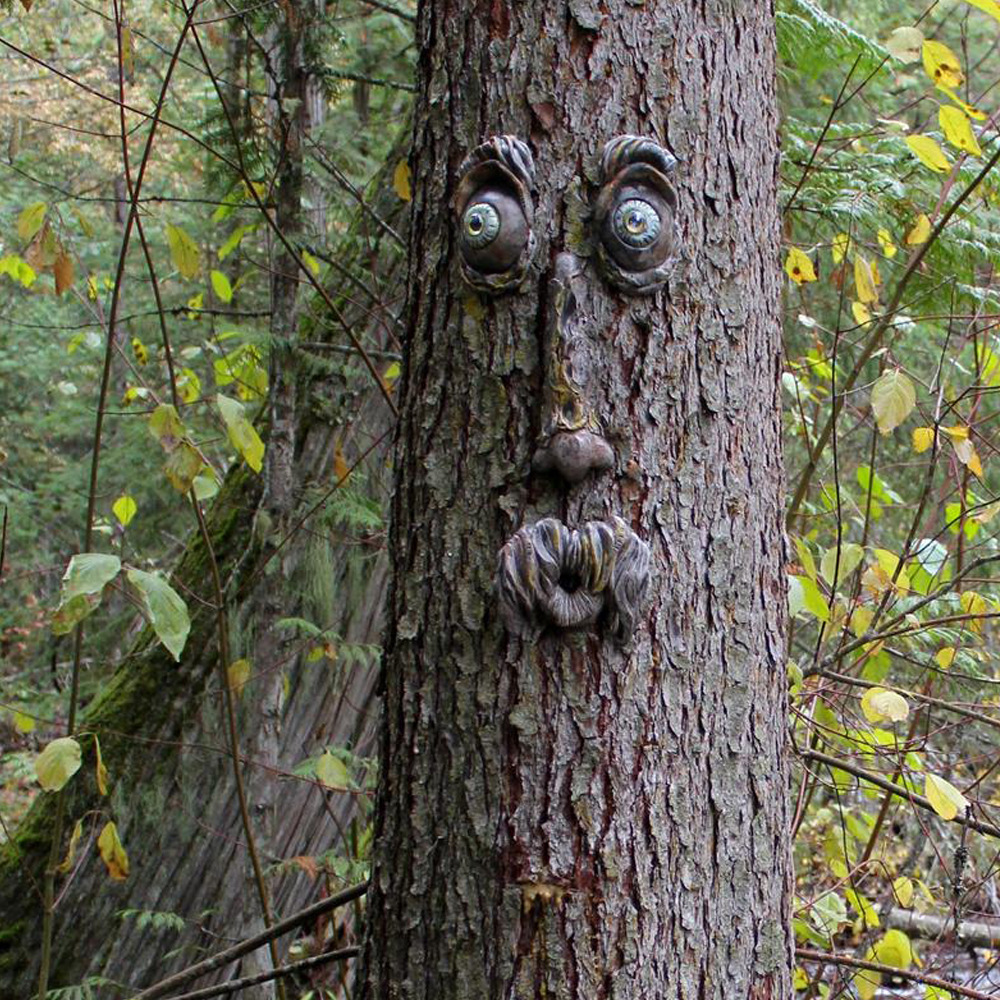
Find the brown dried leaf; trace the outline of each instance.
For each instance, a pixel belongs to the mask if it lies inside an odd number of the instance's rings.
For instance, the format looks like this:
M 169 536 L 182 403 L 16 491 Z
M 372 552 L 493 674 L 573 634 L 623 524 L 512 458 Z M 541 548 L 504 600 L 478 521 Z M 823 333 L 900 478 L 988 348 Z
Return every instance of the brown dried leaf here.
M 74 264 L 71 256 L 64 251 L 66 250 L 62 250 L 56 259 L 53 268 L 55 280 L 55 288 L 56 294 L 60 296 L 68 289 L 72 286 L 74 278 Z

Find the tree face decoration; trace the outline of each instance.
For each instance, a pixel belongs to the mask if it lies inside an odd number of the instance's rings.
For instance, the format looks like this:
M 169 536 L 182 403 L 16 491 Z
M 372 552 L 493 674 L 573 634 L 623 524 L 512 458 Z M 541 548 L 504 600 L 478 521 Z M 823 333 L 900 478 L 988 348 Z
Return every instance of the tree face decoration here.
M 551 517 L 521 527 L 500 549 L 497 588 L 502 617 L 509 632 L 534 641 L 546 627 L 557 629 L 601 627 L 621 643 L 627 642 L 635 627 L 649 584 L 650 549 L 616 513 L 609 520 L 588 522 L 576 530 Z M 584 258 L 564 250 L 557 254 L 548 280 L 544 346 L 546 375 L 540 435 L 532 462 L 535 471 L 553 474 L 570 487 L 614 467 L 615 455 L 587 394 L 597 330 L 613 326 L 609 296 L 590 293 L 597 277 Z M 616 290 L 631 296 L 652 293 L 666 282 L 674 263 L 677 244 L 675 192 L 667 177 L 675 165 L 674 157 L 649 138 L 622 134 L 606 144 L 601 160 L 600 187 L 591 207 L 591 239 L 600 276 Z M 534 178 L 534 160 L 525 142 L 510 136 L 495 136 L 477 148 L 463 164 L 454 202 L 463 278 L 481 293 L 496 295 L 515 290 L 526 277 L 537 248 L 531 190 Z

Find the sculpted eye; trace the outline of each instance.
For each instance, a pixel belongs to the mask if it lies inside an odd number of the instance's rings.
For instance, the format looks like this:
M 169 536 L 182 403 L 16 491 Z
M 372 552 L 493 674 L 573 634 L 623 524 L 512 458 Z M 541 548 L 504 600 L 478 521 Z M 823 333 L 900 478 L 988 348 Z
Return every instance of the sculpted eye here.
M 675 260 L 679 230 L 676 221 L 677 195 L 668 177 L 676 165 L 675 158 L 652 138 L 621 134 L 606 144 L 601 161 L 601 186 L 594 204 L 594 226 L 599 237 L 597 253 L 605 278 L 621 290 L 634 294 L 652 292 L 667 281 Z
M 462 239 L 466 244 L 475 249 L 481 249 L 494 241 L 500 233 L 501 227 L 501 220 L 499 214 L 494 206 L 486 202 L 477 202 L 466 209 L 463 220 Z
M 644 249 L 652 245 L 659 235 L 662 227 L 661 220 L 656 208 L 647 201 L 636 198 L 631 198 L 618 205 L 613 214 L 612 227 L 614 235 L 629 247 L 637 249 Z
M 534 165 L 530 150 L 524 142 L 512 135 L 494 136 L 473 150 L 461 166 L 459 180 L 452 204 L 462 275 L 467 283 L 485 294 L 496 295 L 516 289 L 526 275 L 538 242 L 532 232 L 533 204 L 531 193 L 534 175 Z
M 502 188 L 488 187 L 474 193 L 459 217 L 459 244 L 465 263 L 475 272 L 487 275 L 496 275 L 510 271 L 518 262 L 529 241 L 529 225 L 523 209 L 514 194 Z

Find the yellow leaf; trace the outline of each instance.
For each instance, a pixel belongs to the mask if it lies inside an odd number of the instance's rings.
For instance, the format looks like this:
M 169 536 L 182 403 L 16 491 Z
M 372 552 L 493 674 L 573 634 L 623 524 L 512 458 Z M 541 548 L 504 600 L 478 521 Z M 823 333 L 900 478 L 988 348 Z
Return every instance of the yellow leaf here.
M 973 449 L 968 461 L 966 464 L 970 472 L 982 480 L 983 472 L 981 461 L 975 449 Z
M 960 108 L 942 105 L 939 109 L 939 121 L 943 132 L 947 140 L 956 147 L 974 156 L 982 156 L 982 150 L 972 130 L 970 120 Z
M 863 305 L 869 305 L 877 302 L 878 298 L 871 266 L 867 260 L 859 254 L 855 257 L 854 270 L 855 282 L 857 293 L 857 298 Z
M 901 906 L 905 907 L 909 907 L 912 900 L 914 889 L 912 881 L 907 876 L 900 876 L 893 880 L 892 887 L 895 895 Z
M 834 265 L 839 264 L 847 254 L 850 243 L 850 238 L 848 234 L 844 233 L 840 233 L 834 237 L 831 245 L 831 249 Z
M 148 364 L 148 350 L 138 336 L 131 339 L 131 344 L 136 361 L 141 366 Z
M 393 175 L 393 187 L 398 196 L 405 202 L 411 201 L 410 169 L 406 160 L 400 160 L 395 169 Z
M 941 426 L 941 430 L 954 440 L 966 440 L 969 436 L 969 431 L 968 427 L 961 425 L 955 425 L 948 427 Z
M 852 313 L 855 320 L 859 326 L 863 326 L 872 320 L 872 315 L 867 306 L 860 302 L 856 301 L 852 303 Z
M 874 961 L 901 969 L 908 968 L 912 962 L 912 950 L 909 939 L 905 933 L 899 930 L 893 929 L 886 932 L 880 940 L 874 943 L 872 949 Z
M 63 861 L 57 866 L 56 871 L 60 873 L 65 874 L 71 870 L 75 860 L 76 852 L 83 829 L 82 820 L 77 820 L 71 835 L 66 854 Z
M 915 407 L 915 389 L 912 382 L 902 371 L 889 369 L 885 371 L 873 385 L 871 393 L 871 405 L 880 433 L 886 435 L 902 423 Z
M 967 103 L 960 98 L 953 89 L 945 85 L 939 84 L 937 88 L 944 93 L 971 118 L 982 121 L 987 119 L 988 115 L 984 112 Z
M 887 228 L 880 228 L 877 233 L 878 240 L 884 255 L 888 258 L 893 258 L 897 252 L 897 248 L 893 241 Z
M 912 437 L 914 451 L 921 453 L 931 448 L 934 440 L 934 432 L 933 428 L 927 427 L 919 427 L 914 429 Z
M 786 260 L 784 269 L 793 282 L 800 285 L 806 282 L 815 282 L 817 278 L 812 261 L 803 251 L 796 247 L 792 247 Z
M 956 88 L 964 82 L 964 76 L 961 71 L 958 58 L 945 44 L 935 41 L 925 40 L 922 47 L 923 64 L 926 72 L 935 85 L 941 84 L 948 87 Z
M 874 553 L 879 567 L 885 574 L 889 582 L 895 577 L 895 586 L 901 591 L 909 591 L 910 583 L 906 569 L 901 569 L 897 572 L 899 565 L 899 558 L 889 550 L 883 549 L 875 549 Z
M 925 776 L 925 794 L 937 814 L 945 820 L 953 820 L 958 814 L 959 810 L 964 811 L 969 805 L 968 801 L 957 788 L 945 779 L 928 772 Z
M 342 442 L 338 441 L 335 447 L 334 454 L 334 476 L 337 483 L 345 480 L 350 473 L 350 468 L 347 462 L 343 451 Z
M 926 214 L 922 213 L 918 215 L 915 225 L 906 236 L 906 243 L 909 245 L 917 245 L 925 243 L 930 236 L 931 228 L 931 223 L 929 218 Z
M 13 714 L 13 720 L 16 731 L 22 734 L 27 734 L 33 731 L 36 727 L 36 722 L 34 718 L 14 709 Z
M 97 844 L 100 855 L 106 866 L 110 877 L 116 881 L 124 881 L 129 875 L 129 864 L 127 855 L 122 845 L 114 822 L 109 821 L 104 827 L 98 838 Z
M 185 278 L 194 279 L 200 270 L 200 250 L 192 238 L 182 228 L 167 224 L 166 228 L 168 244 L 171 252 L 171 258 L 175 266 Z
M 251 676 L 251 665 L 248 659 L 242 658 L 230 664 L 227 668 L 227 683 L 229 688 L 237 697 L 241 696 L 244 688 Z
M 95 779 L 99 794 L 103 796 L 107 796 L 108 771 L 103 761 L 99 739 L 95 733 L 94 740 L 96 761 L 95 766 Z
M 880 286 L 882 283 L 877 261 L 873 259 L 870 263 L 870 268 L 873 282 L 875 286 Z
M 315 767 L 316 778 L 326 786 L 343 790 L 349 789 L 351 783 L 347 769 L 343 762 L 327 750 L 318 760 Z
M 927 136 L 911 136 L 904 140 L 911 150 L 924 165 L 935 171 L 945 173 L 950 170 L 951 164 L 935 140 Z
M 176 387 L 181 400 L 189 404 L 195 402 L 200 398 L 201 384 L 201 379 L 191 368 L 184 367 L 176 374 Z
M 254 472 L 261 473 L 265 447 L 256 431 L 245 415 L 242 404 L 219 393 L 216 398 L 217 406 L 226 426 L 230 441 Z
M 150 416 L 147 425 L 151 435 L 158 440 L 165 451 L 172 451 L 185 436 L 186 431 L 175 408 L 169 404 L 159 404 Z
M 314 256 L 304 249 L 302 252 L 302 258 L 303 262 L 308 268 L 314 276 L 318 276 L 320 272 L 320 263 Z
M 197 449 L 187 441 L 183 441 L 171 451 L 163 471 L 174 488 L 182 494 L 188 493 L 192 487 L 195 479 L 202 471 L 205 465 L 201 455 Z
M 873 1000 L 882 982 L 882 977 L 881 973 L 866 970 L 857 974 L 853 980 L 853 984 L 858 994 L 860 1000 Z
M 866 690 L 860 697 L 862 710 L 867 720 L 872 723 L 886 721 L 901 721 L 907 719 L 909 712 L 909 707 L 904 697 L 895 692 L 878 687 L 873 687 Z
M 989 14 L 1000 21 L 1000 4 L 995 0 L 966 0 L 970 5 Z
M 23 240 L 31 240 L 39 231 L 43 224 L 47 210 L 47 203 L 39 202 L 28 206 L 20 212 L 17 222 L 17 230 L 19 237 Z
M 969 628 L 976 632 L 981 632 L 983 625 L 982 617 L 987 613 L 988 607 L 985 598 L 973 591 L 964 591 L 959 595 L 960 605 L 964 615 L 975 616 L 967 623 Z
M 850 622 L 850 628 L 855 637 L 859 638 L 867 632 L 870 626 L 874 616 L 873 610 L 865 606 L 859 606 L 854 609 L 851 615 Z
M 944 670 L 949 669 L 954 661 L 956 651 L 956 647 L 943 647 L 935 656 L 935 660 L 939 667 Z
M 34 765 L 37 778 L 43 789 L 47 791 L 58 791 L 62 789 L 79 768 L 81 763 L 81 748 L 78 742 L 71 737 L 57 738 L 49 743 L 36 759 Z

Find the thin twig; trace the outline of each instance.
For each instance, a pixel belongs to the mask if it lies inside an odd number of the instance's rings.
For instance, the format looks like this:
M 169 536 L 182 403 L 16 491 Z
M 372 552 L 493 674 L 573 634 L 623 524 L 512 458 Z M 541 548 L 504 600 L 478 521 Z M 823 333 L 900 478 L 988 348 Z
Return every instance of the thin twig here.
M 136 995 L 132 1000 L 154 1000 L 192 980 L 212 971 L 299 927 L 332 910 L 358 899 L 367 892 L 368 886 L 367 881 L 350 887 L 326 899 L 321 900 L 281 921 L 270 928 L 244 940 L 217 954 L 164 979 Z
M 795 948 L 795 956 L 801 960 L 819 962 L 851 967 L 897 977 L 937 987 L 958 995 L 973 998 L 973 1000 L 995 1000 L 995 993 L 986 993 L 946 980 L 919 972 L 855 958 L 850 956 L 827 953 L 801 948 Z

